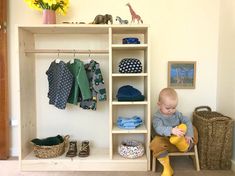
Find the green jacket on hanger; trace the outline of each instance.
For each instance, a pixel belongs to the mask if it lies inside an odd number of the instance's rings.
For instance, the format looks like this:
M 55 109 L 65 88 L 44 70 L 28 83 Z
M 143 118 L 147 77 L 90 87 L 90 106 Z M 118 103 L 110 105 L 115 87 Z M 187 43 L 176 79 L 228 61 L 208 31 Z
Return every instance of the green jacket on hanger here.
M 88 79 L 86 73 L 83 62 L 78 59 L 74 59 L 74 61 L 73 63 L 69 62 L 68 61 L 67 66 L 71 73 L 73 74 L 74 78 L 73 84 L 70 93 L 69 97 L 67 101 L 69 103 L 77 105 L 81 100 L 82 99 L 86 100 L 91 98 L 91 91 L 90 91 Z

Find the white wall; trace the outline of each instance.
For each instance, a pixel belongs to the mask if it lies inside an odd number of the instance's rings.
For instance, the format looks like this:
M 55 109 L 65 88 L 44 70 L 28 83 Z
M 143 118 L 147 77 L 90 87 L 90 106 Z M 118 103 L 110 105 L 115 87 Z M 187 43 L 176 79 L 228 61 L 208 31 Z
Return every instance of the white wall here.
M 180 98 L 179 109 L 186 115 L 191 116 L 192 112 L 196 106 L 203 105 L 208 105 L 215 109 L 216 104 L 217 71 L 219 20 L 219 0 L 148 0 L 144 1 L 138 0 L 129 0 L 135 10 L 142 18 L 145 24 L 149 24 L 151 28 L 151 69 L 152 81 L 151 86 L 152 100 L 152 113 L 156 110 L 155 102 L 160 89 L 167 86 L 167 61 L 197 61 L 197 70 L 196 89 L 190 90 L 177 90 Z M 17 120 L 19 112 L 19 89 L 18 70 L 17 46 L 16 39 L 17 35 L 16 26 L 19 24 L 41 24 L 43 15 L 39 12 L 28 8 L 26 4 L 20 0 L 15 1 L 9 0 L 9 10 L 8 17 L 9 29 L 8 33 L 9 39 L 9 64 L 10 86 L 10 117 Z M 124 5 L 129 1 L 123 0 L 102 0 L 98 1 L 86 0 L 71 0 L 71 7 L 67 16 L 58 17 L 57 23 L 64 21 L 83 21 L 87 23 L 91 22 L 97 14 L 111 13 L 114 17 L 118 15 L 126 19 L 130 20 L 130 14 L 128 8 Z M 12 128 L 12 144 L 13 154 L 17 152 L 17 127 Z
M 235 119 L 235 77 L 234 79 L 235 71 L 235 50 L 234 46 L 235 36 L 235 0 L 221 0 L 220 14 L 219 43 L 218 67 L 218 80 L 217 103 L 217 110 Z M 233 148 L 233 160 L 235 161 L 235 145 L 234 143 Z M 235 141 L 235 129 L 234 132 L 234 137 L 233 141 Z M 234 161 L 234 167 L 235 165 Z

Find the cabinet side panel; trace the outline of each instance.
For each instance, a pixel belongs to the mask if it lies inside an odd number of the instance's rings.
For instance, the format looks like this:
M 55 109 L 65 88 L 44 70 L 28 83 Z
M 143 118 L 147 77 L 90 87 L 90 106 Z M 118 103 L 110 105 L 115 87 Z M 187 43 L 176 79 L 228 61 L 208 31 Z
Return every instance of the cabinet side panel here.
M 148 43 L 148 45 L 147 52 L 145 57 L 147 61 L 147 70 L 148 74 L 147 81 L 147 101 L 148 99 L 147 114 L 148 122 L 147 127 L 148 131 L 147 136 L 147 142 L 148 146 L 149 146 L 151 138 L 151 107 L 151 86 L 150 81 L 151 76 L 150 63 L 151 60 L 150 55 L 150 40 L 149 31 L 150 29 L 148 28 L 146 33 L 145 36 L 146 43 Z M 151 168 L 151 160 L 150 162 L 151 156 L 149 147 L 147 147 L 147 152 L 146 150 L 147 156 L 148 162 L 147 160 L 148 166 L 147 165 L 149 171 Z
M 20 159 L 23 159 L 26 155 L 30 153 L 31 149 L 30 140 L 31 140 L 36 137 L 36 117 L 35 84 L 35 59 L 33 54 L 28 54 L 26 55 L 24 51 L 26 49 L 33 49 L 34 47 L 34 38 L 33 34 L 26 31 L 20 28 L 19 31 L 19 60 L 20 82 L 20 135 L 20 142 L 21 144 Z

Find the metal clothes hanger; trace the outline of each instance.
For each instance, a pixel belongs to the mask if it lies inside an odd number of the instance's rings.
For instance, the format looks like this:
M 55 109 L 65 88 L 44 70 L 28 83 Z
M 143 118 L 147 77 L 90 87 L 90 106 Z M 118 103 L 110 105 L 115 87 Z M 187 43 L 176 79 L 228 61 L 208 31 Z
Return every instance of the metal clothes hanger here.
M 73 55 L 74 58 L 70 60 L 70 64 L 74 63 L 76 51 L 74 48 L 73 52 L 74 50 Z
M 58 48 L 58 52 L 57 59 L 56 58 L 55 62 L 58 63 L 62 60 L 60 60 L 59 57 L 60 50 Z

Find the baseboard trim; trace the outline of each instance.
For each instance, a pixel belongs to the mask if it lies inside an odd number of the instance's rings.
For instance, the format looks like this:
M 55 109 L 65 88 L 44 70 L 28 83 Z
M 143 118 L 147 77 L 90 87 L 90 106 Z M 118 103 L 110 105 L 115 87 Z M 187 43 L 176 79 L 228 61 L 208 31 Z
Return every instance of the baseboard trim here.
M 234 172 L 235 172 L 235 161 L 233 160 L 231 160 L 232 162 L 231 170 Z

